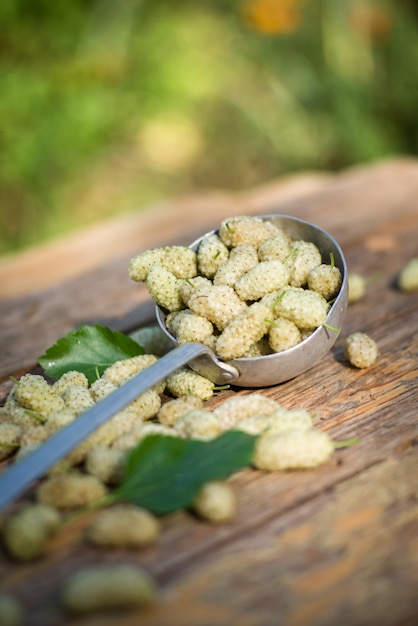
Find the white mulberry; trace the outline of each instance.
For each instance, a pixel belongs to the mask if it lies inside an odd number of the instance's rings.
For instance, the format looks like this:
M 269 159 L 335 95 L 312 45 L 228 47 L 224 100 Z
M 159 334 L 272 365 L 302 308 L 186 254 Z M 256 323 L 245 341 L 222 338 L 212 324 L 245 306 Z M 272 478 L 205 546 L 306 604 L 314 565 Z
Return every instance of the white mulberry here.
M 172 426 L 179 418 L 182 414 L 194 409 L 200 409 L 203 405 L 203 401 L 201 398 L 191 394 L 188 394 L 163 403 L 157 415 L 158 421 L 165 426 Z
M 66 581 L 62 594 L 62 602 L 65 609 L 77 614 L 100 612 L 117 609 L 147 605 L 153 602 L 156 596 L 156 587 L 152 578 L 141 568 L 127 564 L 101 564 L 79 570 Z
M 123 478 L 125 469 L 126 457 L 126 452 L 113 447 L 105 446 L 96 446 L 89 451 L 85 460 L 85 469 L 90 475 L 94 476 L 106 485 L 116 485 L 120 484 Z
M 292 243 L 292 251 L 285 264 L 290 268 L 290 277 L 289 284 L 294 287 L 301 287 L 306 285 L 309 274 L 313 268 L 322 263 L 322 257 L 320 251 L 314 243 L 302 240 L 299 240 Z
M 110 508 L 99 513 L 89 525 L 86 532 L 86 538 L 92 543 L 96 545 L 111 548 L 141 547 L 147 545 L 156 541 L 160 533 L 160 524 L 156 517 L 148 511 L 142 508 L 132 504 L 118 504 Z
M 271 321 L 268 320 L 271 315 L 270 309 L 261 302 L 255 302 L 242 312 L 235 317 L 219 336 L 216 342 L 216 352 L 222 359 L 227 360 L 242 357 L 246 354 L 253 344 L 260 340 L 265 335 L 269 329 Z
M 167 377 L 167 389 L 174 397 L 179 397 L 191 394 L 200 398 L 205 401 L 213 396 L 214 384 L 213 382 L 187 367 L 183 367 L 178 369 Z
M 45 423 L 45 427 L 50 431 L 53 432 L 62 428 L 66 426 L 70 423 L 75 420 L 78 415 L 78 412 L 72 408 L 67 407 L 61 410 L 51 413 L 48 417 Z
M 151 422 L 144 425 L 143 430 L 143 436 L 145 437 L 151 434 L 158 434 L 176 437 L 178 437 L 178 433 L 172 428 L 155 422 Z
M 17 401 L 21 406 L 34 412 L 43 417 L 54 411 L 64 408 L 65 405 L 62 397 L 55 393 L 53 389 L 42 376 L 38 376 L 24 375 L 15 386 L 15 390 L 14 394 Z
M 162 265 L 178 278 L 191 278 L 197 274 L 197 257 L 195 252 L 188 247 L 180 246 L 165 246 L 144 251 L 130 260 L 129 273 L 130 278 L 138 282 L 146 282 L 150 269 L 155 265 Z
M 348 303 L 351 304 L 358 301 L 364 297 L 366 290 L 366 281 L 364 277 L 357 273 L 349 272 L 347 276 L 348 280 Z
M 72 370 L 62 374 L 60 378 L 56 380 L 52 386 L 53 391 L 58 395 L 62 395 L 67 388 L 75 386 L 81 386 L 87 389 L 89 384 L 86 375 L 82 372 L 76 370 Z
M 412 258 L 402 269 L 398 277 L 398 285 L 401 290 L 405 292 L 413 292 L 418 290 L 418 258 Z
M 29 561 L 37 558 L 43 554 L 48 540 L 58 528 L 61 519 L 59 514 L 54 507 L 44 504 L 29 505 L 7 519 L 3 531 L 3 541 L 8 552 L 19 561 Z
M 354 332 L 345 339 L 344 347 L 345 355 L 348 360 L 354 367 L 361 368 L 368 368 L 376 362 L 378 355 L 378 348 L 376 342 L 366 334 L 361 332 Z
M 232 428 L 242 420 L 254 415 L 274 413 L 281 405 L 272 398 L 256 393 L 245 395 L 238 395 L 227 399 L 220 405 L 215 408 L 213 412 L 215 414 L 221 425 L 222 430 L 228 430 Z
M 240 278 L 253 267 L 258 264 L 258 258 L 256 249 L 254 247 L 246 245 L 238 245 L 237 247 L 232 249 L 229 257 L 226 262 L 219 267 L 213 279 L 213 283 L 216 285 L 225 285 L 233 287 Z
M 180 291 L 181 281 L 168 269 L 161 265 L 153 265 L 148 274 L 146 284 L 148 290 L 151 296 L 158 305 L 164 309 L 171 311 L 181 310 L 184 306 Z
M 209 440 L 218 436 L 221 432 L 221 427 L 219 421 L 214 413 L 203 409 L 193 409 L 181 415 L 174 423 L 174 428 L 181 437 L 202 440 Z
M 153 364 L 157 361 L 157 356 L 150 354 L 144 354 L 117 361 L 104 370 L 103 377 L 114 385 L 119 386 L 121 385 L 133 376 Z M 92 385 L 97 384 L 97 381 Z
M 275 260 L 263 261 L 254 266 L 239 279 L 235 284 L 235 290 L 237 294 L 242 300 L 248 301 L 254 301 L 259 299 L 266 295 L 287 285 L 289 280 L 289 270 L 281 261 Z
M 301 334 L 299 329 L 294 322 L 281 317 L 275 319 L 270 327 L 268 334 L 268 340 L 272 351 L 277 353 L 289 349 L 298 344 L 301 340 Z
M 227 261 L 229 255 L 229 251 L 227 247 L 220 239 L 217 234 L 214 233 L 203 238 L 199 245 L 197 256 L 198 269 L 199 273 L 208 278 L 212 279 L 221 265 Z
M 236 497 L 232 488 L 225 481 L 211 481 L 204 484 L 197 495 L 192 504 L 192 508 L 198 515 L 204 519 L 214 523 L 224 523 L 230 521 L 234 516 L 236 512 Z
M 108 421 L 102 425 L 86 438 L 72 450 L 69 453 L 66 457 L 66 461 L 72 465 L 77 465 L 83 461 L 90 450 L 96 446 L 101 445 L 110 445 L 114 440 L 128 429 L 133 427 L 137 423 L 138 417 L 135 413 L 128 408 L 118 413 Z
M 40 424 L 40 425 L 29 428 L 22 433 L 20 440 L 20 445 L 23 447 L 35 443 L 41 443 L 47 439 L 48 439 L 51 433 L 45 424 Z
M 66 388 L 63 392 L 61 397 L 64 401 L 66 407 L 73 408 L 78 411 L 81 412 L 90 408 L 94 406 L 95 402 L 89 390 L 85 387 L 81 385 L 74 385 Z
M 253 435 L 258 435 L 263 432 L 274 433 L 281 433 L 287 430 L 299 429 L 300 430 L 307 430 L 312 428 L 312 417 L 305 409 L 298 409 L 288 410 L 281 407 L 272 413 L 268 414 L 259 414 L 251 416 L 238 422 L 235 428 Z
M 256 468 L 268 471 L 314 468 L 326 462 L 334 452 L 334 444 L 327 433 L 314 429 L 306 430 L 294 429 L 275 434 L 265 433 L 259 436 L 256 442 L 253 463 Z
M 161 396 L 152 388 L 146 391 L 142 394 L 127 407 L 132 412 L 133 412 L 144 421 L 151 419 L 157 414 L 161 406 Z
M 116 438 L 142 424 L 143 422 L 142 416 L 138 415 L 131 407 L 133 405 L 129 405 L 127 408 L 117 413 L 100 428 L 107 428 L 108 439 L 110 439 L 110 443 Z M 145 392 L 146 395 L 149 392 Z
M 180 284 L 180 294 L 185 306 L 188 307 L 188 303 L 191 296 L 195 290 L 201 287 L 209 287 L 213 284 L 211 280 L 205 277 L 201 276 L 196 276 L 196 277 L 189 279 L 182 280 Z
M 136 446 L 136 445 L 150 434 L 159 434 L 169 436 L 177 437 L 179 436 L 174 429 L 159 423 L 150 422 L 135 426 L 132 430 L 126 432 L 112 442 L 112 448 L 125 451 L 129 450 Z
M 6 402 L 4 406 L 0 407 L 0 422 L 7 422 L 18 426 L 23 429 L 38 425 L 44 422 L 44 418 L 28 411 L 23 407 L 19 405 L 16 401 L 8 402 Z
M 103 483 L 93 476 L 74 473 L 53 475 L 42 482 L 37 491 L 37 498 L 39 503 L 48 505 L 57 509 L 70 509 L 79 508 L 99 500 L 105 496 L 107 492 Z
M 134 447 L 144 438 L 145 434 L 144 435 L 145 424 L 141 423 L 136 426 L 131 430 L 124 433 L 120 436 L 113 440 L 112 445 L 112 449 L 120 451 L 128 451 Z
M 291 239 L 285 232 L 281 232 L 266 240 L 258 247 L 258 256 L 261 262 L 262 261 L 278 260 L 284 262 L 288 257 L 291 251 Z
M 242 301 L 231 287 L 224 285 L 210 285 L 212 286 L 203 287 L 196 289 L 190 297 L 188 302 L 189 308 L 197 314 L 207 318 L 221 331 L 241 312 L 247 308 L 246 303 Z
M 221 222 L 218 234 L 221 240 L 230 248 L 235 247 L 241 244 L 254 246 L 256 248 L 269 238 L 280 232 L 279 228 L 271 221 L 265 221 L 261 218 L 252 216 L 238 216 L 225 219 Z
M 307 282 L 309 289 L 318 292 L 327 300 L 333 299 L 339 292 L 342 282 L 342 276 L 341 272 L 337 266 L 328 264 L 320 264 L 311 270 L 308 276 Z
M 170 333 L 175 336 L 179 344 L 182 344 L 190 342 L 203 342 L 212 335 L 214 330 L 213 325 L 207 318 L 197 314 L 189 309 L 184 309 L 184 310 L 170 314 L 166 319 L 166 326 Z
M 112 382 L 103 376 L 93 382 L 90 388 L 90 392 L 95 402 L 97 402 L 104 398 L 111 393 L 117 389 L 117 385 Z
M 300 289 L 284 289 L 276 300 L 273 309 L 275 317 L 282 317 L 291 321 L 301 330 L 317 328 L 325 322 L 329 306 L 326 300 L 318 293 L 310 290 Z
M 119 386 L 130 379 L 133 376 L 143 371 L 158 361 L 158 356 L 151 354 L 144 354 L 117 361 L 108 367 L 103 373 L 102 378 L 109 381 L 115 386 Z M 110 387 L 106 388 L 104 384 L 102 389 L 99 381 L 94 382 L 91 389 L 93 395 L 106 395 L 110 391 Z M 165 390 L 165 382 L 163 379 L 152 388 L 160 395 Z

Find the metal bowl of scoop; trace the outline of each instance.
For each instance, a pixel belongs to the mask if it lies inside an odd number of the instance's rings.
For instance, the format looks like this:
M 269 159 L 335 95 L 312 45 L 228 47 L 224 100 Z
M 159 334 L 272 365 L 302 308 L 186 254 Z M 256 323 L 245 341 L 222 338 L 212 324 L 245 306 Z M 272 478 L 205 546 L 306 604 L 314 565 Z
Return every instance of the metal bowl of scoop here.
M 339 245 L 325 230 L 313 224 L 291 216 L 271 214 L 256 216 L 272 222 L 282 229 L 294 239 L 310 241 L 318 247 L 324 263 L 333 255 L 335 265 L 340 269 L 342 276 L 342 283 L 338 294 L 328 312 L 325 325 L 320 326 L 308 337 L 295 346 L 287 350 L 265 356 L 238 358 L 227 361 L 223 361 L 208 348 L 202 349 L 203 353 L 194 358 L 188 364 L 192 369 L 211 380 L 218 385 L 229 384 L 241 387 L 263 387 L 275 385 L 289 380 L 310 369 L 324 357 L 336 341 L 345 318 L 348 300 L 347 268 L 343 253 Z M 170 334 L 165 325 L 165 312 L 157 305 L 156 310 L 157 320 L 161 328 L 167 335 L 173 344 L 177 344 L 176 339 Z M 207 233 L 192 243 L 189 247 L 197 251 L 202 239 L 218 231 L 214 230 Z M 328 326 L 337 329 L 332 331 Z

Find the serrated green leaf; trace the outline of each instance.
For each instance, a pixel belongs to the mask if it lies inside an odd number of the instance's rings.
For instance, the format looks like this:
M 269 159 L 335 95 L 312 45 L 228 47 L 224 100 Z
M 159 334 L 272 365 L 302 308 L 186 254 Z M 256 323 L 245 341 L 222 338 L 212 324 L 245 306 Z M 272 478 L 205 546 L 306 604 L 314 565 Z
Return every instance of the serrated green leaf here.
M 132 450 L 128 457 L 125 476 L 123 482 L 112 495 L 118 500 L 128 501 L 145 508 L 159 515 L 168 513 L 191 504 L 203 484 L 211 480 L 222 480 L 251 463 L 256 437 L 237 430 L 227 432 L 211 441 L 186 440 L 174 437 L 155 434 L 149 435 Z
M 41 356 L 39 357 L 38 362 L 44 370 L 45 374 L 53 378 L 58 378 L 68 371 L 75 370 L 82 372 L 87 376 L 90 384 L 100 377 L 106 368 L 117 361 L 139 355 L 144 353 L 143 348 L 131 338 L 118 331 L 97 324 L 93 326 L 84 325 L 62 337 Z

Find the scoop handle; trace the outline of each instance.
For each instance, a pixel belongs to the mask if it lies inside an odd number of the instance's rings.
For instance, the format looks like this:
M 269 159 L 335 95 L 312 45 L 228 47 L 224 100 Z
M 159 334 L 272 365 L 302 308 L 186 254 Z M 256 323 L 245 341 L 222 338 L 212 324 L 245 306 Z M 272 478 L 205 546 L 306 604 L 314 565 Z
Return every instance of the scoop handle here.
M 176 348 L 162 357 L 155 363 L 134 376 L 121 386 L 78 417 L 67 426 L 60 430 L 23 459 L 14 464 L 0 476 L 0 509 L 2 509 L 26 490 L 32 482 L 39 478 L 58 461 L 64 457 L 84 439 L 118 412 L 128 405 L 139 396 L 173 372 L 196 358 L 205 356 L 212 360 L 214 356 L 211 350 L 201 343 L 187 343 Z

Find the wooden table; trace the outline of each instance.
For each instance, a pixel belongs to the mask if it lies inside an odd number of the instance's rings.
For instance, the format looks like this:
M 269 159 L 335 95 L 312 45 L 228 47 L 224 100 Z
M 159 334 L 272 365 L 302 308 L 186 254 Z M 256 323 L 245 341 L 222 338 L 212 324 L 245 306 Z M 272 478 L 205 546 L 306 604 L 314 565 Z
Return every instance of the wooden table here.
M 232 523 L 217 528 L 199 521 L 186 511 L 163 518 L 163 533 L 157 545 L 138 551 L 100 552 L 82 543 L 83 518 L 52 539 L 46 558 L 23 566 L 0 555 L 1 589 L 15 594 L 27 608 L 27 624 L 35 626 L 63 626 L 71 623 L 100 626 L 116 623 L 121 626 L 201 626 L 212 625 L 263 626 L 416 626 L 418 620 L 418 413 L 417 408 L 418 294 L 401 294 L 396 286 L 397 275 L 408 259 L 418 255 L 418 160 L 394 159 L 331 176 L 307 174 L 241 193 L 211 193 L 200 197 L 181 199 L 138 215 L 129 216 L 4 261 L 1 267 L 0 388 L 3 398 L 11 386 L 8 376 L 35 370 L 37 356 L 62 335 L 82 323 L 100 323 L 127 331 L 151 320 L 153 312 L 147 293 L 127 278 L 127 265 L 132 255 L 151 246 L 189 242 L 230 215 L 278 213 L 298 216 L 325 228 L 342 246 L 350 270 L 372 278 L 365 299 L 350 306 L 342 333 L 333 350 L 313 370 L 279 386 L 260 390 L 289 408 L 302 406 L 316 414 L 315 426 L 330 432 L 336 440 L 359 437 L 358 445 L 337 451 L 329 462 L 316 470 L 268 474 L 251 470 L 240 472 L 230 480 L 238 495 L 238 514 Z M 104 615 L 74 621 L 62 614 L 56 597 L 66 576 L 87 564 L 124 561 L 141 564 L 156 577 L 162 593 L 156 606 L 119 617 Z M 343 338 L 357 329 L 368 333 L 379 343 L 379 362 L 368 370 L 355 370 L 345 363 L 342 352 Z M 229 396 L 250 391 L 234 389 L 221 392 L 209 403 L 212 407 Z

